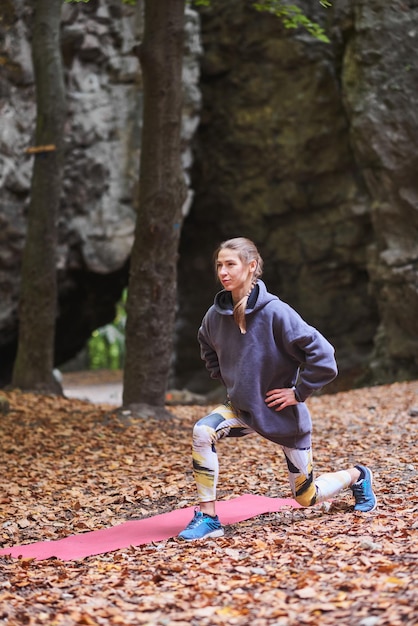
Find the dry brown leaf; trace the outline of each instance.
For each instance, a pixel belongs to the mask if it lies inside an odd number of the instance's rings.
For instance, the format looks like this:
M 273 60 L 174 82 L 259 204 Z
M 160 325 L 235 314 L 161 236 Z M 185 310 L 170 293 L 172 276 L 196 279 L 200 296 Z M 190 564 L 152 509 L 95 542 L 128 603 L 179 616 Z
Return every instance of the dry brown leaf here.
M 353 515 L 351 493 L 337 497 L 328 511 L 321 508 L 264 515 L 226 528 L 225 537 L 194 545 L 173 541 L 136 547 L 74 562 L 0 559 L 0 618 L 10 626 L 50 624 L 57 626 L 175 625 L 223 626 L 227 624 L 263 626 L 311 624 L 325 626 L 367 626 L 372 618 L 376 626 L 415 626 L 418 603 L 417 515 L 418 511 L 418 455 L 416 447 L 417 417 L 409 414 L 410 406 L 417 406 L 418 382 L 413 382 L 313 397 L 309 402 L 314 418 L 314 449 L 317 472 L 345 468 L 357 462 L 367 462 L 374 472 L 380 507 L 370 515 Z M 79 401 L 5 391 L 11 410 L 0 422 L 2 446 L 1 535 L 3 546 L 54 539 L 195 504 L 195 497 L 190 456 L 190 436 L 193 423 L 210 407 L 170 407 L 176 417 L 163 431 L 159 422 L 142 422 L 126 428 L 104 419 L 110 409 Z M 250 492 L 276 497 L 289 497 L 286 467 L 279 447 L 257 437 L 220 442 L 219 450 L 221 466 L 220 497 L 227 498 Z

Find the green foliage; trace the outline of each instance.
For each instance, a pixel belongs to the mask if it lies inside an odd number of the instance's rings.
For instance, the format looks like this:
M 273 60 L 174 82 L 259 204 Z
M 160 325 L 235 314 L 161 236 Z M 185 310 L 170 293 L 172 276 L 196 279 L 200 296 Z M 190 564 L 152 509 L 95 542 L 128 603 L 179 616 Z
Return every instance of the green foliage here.
M 126 310 L 127 290 L 124 290 L 121 300 L 117 305 L 115 318 L 112 323 L 97 329 L 93 332 L 88 344 L 89 368 L 93 370 L 102 369 L 123 369 L 125 354 L 125 336 Z
M 280 0 L 264 0 L 261 2 L 255 2 L 253 5 L 257 10 L 270 13 L 281 19 L 285 27 L 289 29 L 303 28 L 317 40 L 328 43 L 330 42 L 323 29 L 319 24 L 310 20 L 298 6 L 284 3 Z M 328 0 L 320 0 L 320 4 L 325 7 L 331 6 Z
M 280 19 L 286 28 L 292 29 L 303 28 L 316 39 L 323 42 L 330 43 L 329 39 L 320 25 L 310 20 L 303 12 L 300 8 L 295 5 L 286 3 L 285 0 L 264 0 L 260 2 L 253 2 L 253 7 L 261 12 L 268 12 L 274 15 Z M 193 6 L 202 6 L 207 7 L 211 5 L 211 0 L 192 0 Z M 328 0 L 319 0 L 319 2 L 324 8 L 331 7 L 332 3 Z
M 329 43 L 330 41 L 322 27 L 308 18 L 298 6 L 292 4 L 288 4 L 283 0 L 264 0 L 261 2 L 253 2 L 254 8 L 262 12 L 268 12 L 281 19 L 285 27 L 289 29 L 303 28 L 316 39 L 323 42 Z M 210 6 L 212 0 L 191 0 L 191 4 L 195 6 Z M 324 8 L 331 7 L 332 3 L 328 0 L 319 0 L 319 2 Z M 63 0 L 67 3 L 77 3 L 82 2 L 86 3 L 90 0 Z M 133 5 L 137 4 L 137 0 L 121 0 L 126 4 Z

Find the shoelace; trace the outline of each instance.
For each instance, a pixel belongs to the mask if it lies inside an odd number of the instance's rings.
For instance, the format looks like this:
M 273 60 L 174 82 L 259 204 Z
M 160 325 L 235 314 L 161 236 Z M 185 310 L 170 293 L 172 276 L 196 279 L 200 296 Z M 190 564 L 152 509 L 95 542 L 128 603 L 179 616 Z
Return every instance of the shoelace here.
M 352 490 L 354 494 L 355 498 L 357 502 L 362 502 L 366 501 L 365 486 L 365 479 L 364 479 L 358 484 L 356 484 L 356 483 L 352 485 Z
M 204 521 L 204 516 L 198 516 L 196 515 L 190 522 L 187 527 L 189 529 L 195 528 L 197 526 Z

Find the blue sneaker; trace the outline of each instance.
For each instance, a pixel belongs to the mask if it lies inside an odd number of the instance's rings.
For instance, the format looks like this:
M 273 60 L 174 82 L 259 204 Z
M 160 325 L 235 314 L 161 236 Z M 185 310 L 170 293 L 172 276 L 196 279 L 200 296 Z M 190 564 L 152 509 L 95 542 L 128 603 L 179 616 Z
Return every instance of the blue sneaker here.
M 220 537 L 224 535 L 224 531 L 219 520 L 218 516 L 214 517 L 214 518 L 196 509 L 193 518 L 188 525 L 185 530 L 179 533 L 178 537 L 187 541 L 190 541 L 198 539 L 213 537 Z
M 364 472 L 364 478 L 353 484 L 351 487 L 355 500 L 354 511 L 369 512 L 374 510 L 377 505 L 377 499 L 372 487 L 372 483 L 373 479 L 371 470 L 363 465 L 356 465 L 356 468 Z

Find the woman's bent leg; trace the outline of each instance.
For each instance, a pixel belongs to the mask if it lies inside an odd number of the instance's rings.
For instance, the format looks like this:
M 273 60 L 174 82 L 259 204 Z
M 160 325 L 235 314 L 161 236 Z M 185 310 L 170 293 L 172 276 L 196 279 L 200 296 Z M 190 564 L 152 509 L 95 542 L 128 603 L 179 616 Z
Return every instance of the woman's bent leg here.
M 220 521 L 216 514 L 215 505 L 219 467 L 215 444 L 221 438 L 235 436 L 239 437 L 253 432 L 237 416 L 231 406 L 229 404 L 220 406 L 213 412 L 196 423 L 193 433 L 193 468 L 201 510 L 196 509 L 192 520 L 183 531 L 179 533 L 179 538 L 188 541 L 210 537 L 218 537 L 224 534 Z
M 219 473 L 219 463 L 215 445 L 221 438 L 236 436 L 244 436 L 253 432 L 250 428 L 246 427 L 245 423 L 240 420 L 230 404 L 219 405 L 212 413 L 197 422 L 193 430 L 192 454 L 193 464 L 193 471 L 200 503 L 212 502 L 216 501 L 216 490 Z

